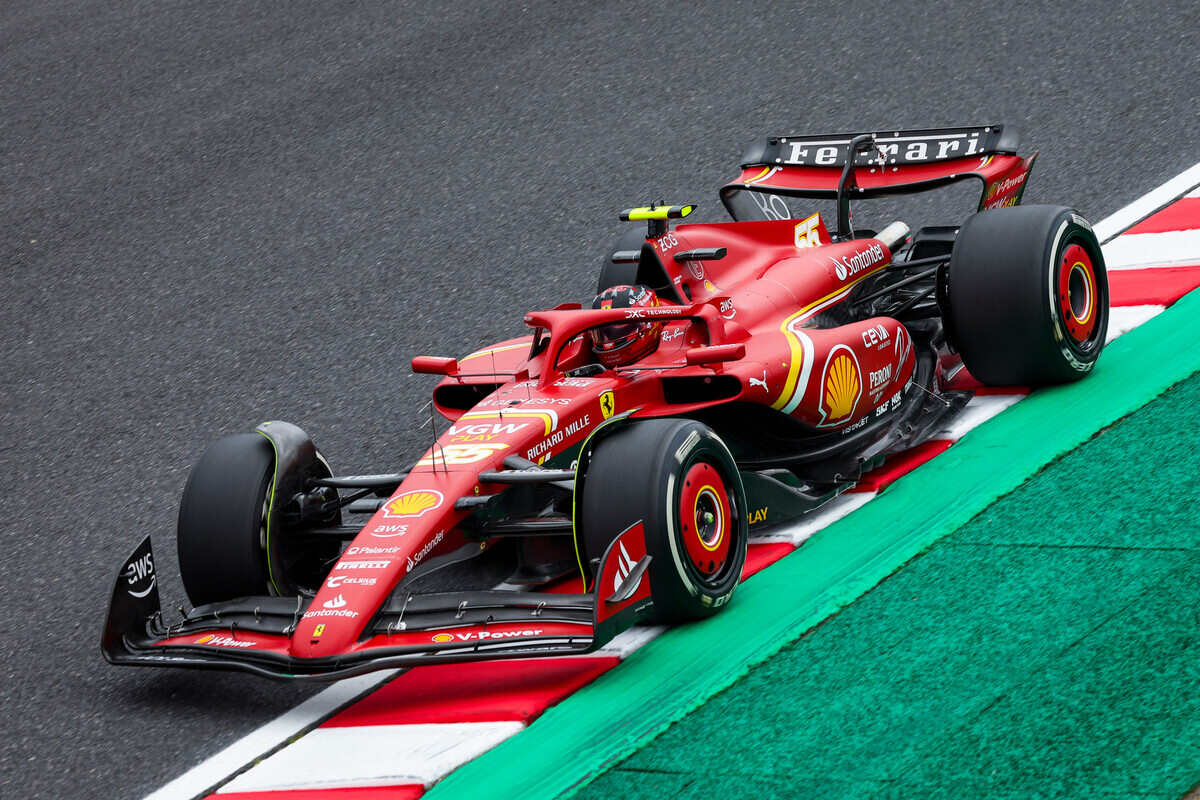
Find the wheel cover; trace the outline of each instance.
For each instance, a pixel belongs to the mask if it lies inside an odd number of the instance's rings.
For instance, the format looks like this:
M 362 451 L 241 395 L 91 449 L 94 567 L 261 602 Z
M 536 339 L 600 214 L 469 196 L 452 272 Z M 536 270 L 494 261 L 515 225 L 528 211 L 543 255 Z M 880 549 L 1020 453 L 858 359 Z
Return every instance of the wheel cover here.
M 1063 252 L 1059 270 L 1058 290 L 1059 308 L 1063 322 L 1069 335 L 1076 343 L 1085 344 L 1096 330 L 1098 317 L 1097 308 L 1099 294 L 1095 270 L 1091 257 L 1083 246 L 1072 242 Z
M 684 543 L 691 565 L 705 582 L 720 575 L 728 559 L 732 538 L 732 527 L 735 522 L 725 483 L 720 473 L 710 462 L 700 461 L 691 465 L 683 479 L 679 502 L 680 535 Z

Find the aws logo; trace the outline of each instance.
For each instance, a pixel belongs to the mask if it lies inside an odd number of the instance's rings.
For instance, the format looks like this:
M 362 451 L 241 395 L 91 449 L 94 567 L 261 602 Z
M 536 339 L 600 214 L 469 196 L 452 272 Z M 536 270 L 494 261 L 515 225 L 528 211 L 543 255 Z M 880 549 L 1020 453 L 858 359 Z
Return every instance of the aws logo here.
M 130 596 L 140 599 L 147 596 L 156 586 L 156 578 L 155 569 L 151 553 L 148 550 L 145 554 L 127 564 L 124 573 L 128 586 L 127 591 Z M 146 581 L 147 585 L 142 589 L 138 589 L 139 584 Z

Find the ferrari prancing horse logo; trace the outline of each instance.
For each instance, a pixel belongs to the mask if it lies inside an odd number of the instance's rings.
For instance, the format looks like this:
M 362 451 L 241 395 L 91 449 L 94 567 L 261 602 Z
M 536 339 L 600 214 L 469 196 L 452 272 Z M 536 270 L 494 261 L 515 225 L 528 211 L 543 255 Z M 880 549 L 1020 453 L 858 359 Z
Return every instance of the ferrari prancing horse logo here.
M 601 412 L 604 419 L 609 419 L 615 412 L 615 403 L 614 396 L 612 391 L 605 391 L 600 394 L 599 401 Z

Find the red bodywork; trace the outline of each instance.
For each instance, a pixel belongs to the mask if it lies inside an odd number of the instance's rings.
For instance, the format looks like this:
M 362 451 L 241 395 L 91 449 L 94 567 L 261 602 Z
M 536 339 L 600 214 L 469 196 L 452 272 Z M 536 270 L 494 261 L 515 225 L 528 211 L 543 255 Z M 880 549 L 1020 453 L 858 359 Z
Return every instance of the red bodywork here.
M 678 226 L 653 243 L 675 286 L 688 288 L 694 302 L 646 311 L 665 322 L 660 348 L 631 369 L 594 377 L 567 377 L 563 371 L 589 360 L 582 334 L 593 326 L 627 320 L 628 310 L 557 310 L 526 314 L 526 323 L 547 333 L 548 341 L 537 356 L 529 357 L 532 339 L 504 342 L 461 358 L 458 368 L 467 374 L 484 367 L 495 374 L 472 378 L 445 378 L 444 386 L 465 382 L 484 383 L 506 373 L 518 374 L 469 410 L 438 407 L 453 422 L 415 466 L 398 491 L 362 529 L 315 598 L 290 644 L 293 656 L 310 657 L 377 644 L 359 639 L 369 615 L 324 615 L 324 606 L 343 600 L 347 609 L 375 609 L 414 566 L 433 555 L 454 551 L 468 543 L 454 526 L 470 511 L 454 511 L 454 499 L 496 493 L 506 487 L 477 480 L 480 472 L 503 469 L 504 458 L 515 455 L 539 463 L 577 447 L 603 422 L 619 412 L 632 411 L 633 417 L 682 416 L 714 404 L 741 401 L 772 407 L 815 429 L 846 430 L 899 407 L 899 394 L 912 374 L 914 359 L 907 332 L 898 321 L 881 317 L 831 329 L 812 328 L 808 320 L 846 295 L 855 284 L 889 264 L 891 254 L 883 243 L 872 238 L 832 244 L 823 225 L 818 225 L 821 246 L 797 245 L 800 231 L 812 223 L 794 220 Z M 668 403 L 662 380 L 732 378 L 731 389 L 720 400 Z M 744 344 L 745 356 L 735 361 L 687 367 L 689 349 L 724 344 Z M 670 254 L 706 247 L 726 247 L 727 255 L 721 260 L 677 265 Z M 344 583 L 350 575 L 375 578 L 371 585 Z M 319 624 L 325 626 L 321 637 L 312 634 Z
M 912 334 L 895 318 L 877 317 L 835 326 L 818 317 L 843 300 L 861 282 L 887 268 L 893 256 L 886 242 L 872 237 L 834 242 L 820 217 L 678 225 L 646 240 L 639 261 L 656 263 L 665 283 L 658 308 L 593 310 L 568 307 L 525 314 L 532 335 L 501 342 L 455 361 L 422 357 L 413 361 L 415 370 L 445 374 L 434 394 L 435 407 L 450 423 L 344 550 L 295 624 L 281 633 L 189 631 L 140 643 L 140 650 L 164 654 L 158 663 L 205 665 L 228 656 L 230 667 L 249 652 L 314 665 L 309 672 L 281 667 L 256 671 L 277 675 L 344 674 L 408 662 L 371 654 L 431 654 L 446 660 L 494 655 L 545 655 L 559 642 L 572 653 L 596 648 L 634 620 L 650 601 L 648 579 L 623 588 L 622 581 L 647 552 L 636 529 L 617 534 L 594 577 L 579 563 L 594 612 L 586 619 L 542 619 L 535 612 L 527 621 L 455 621 L 412 631 L 399 621 L 382 632 L 372 625 L 380 608 L 400 595 L 406 579 L 431 559 L 492 545 L 467 534 L 462 524 L 486 498 L 510 488 L 486 474 L 506 470 L 506 458 L 572 469 L 581 445 L 603 425 L 629 418 L 690 416 L 716 406 L 737 403 L 768 408 L 814 435 L 851 432 L 896 413 L 915 370 Z M 1018 203 L 1033 158 L 987 154 L 964 159 L 857 171 L 858 186 L 866 190 L 949 180 L 968 173 L 985 181 L 982 207 Z M 593 327 L 640 318 L 664 322 L 659 348 L 629 368 L 572 374 L 593 361 L 586 332 Z M 839 167 L 775 167 L 749 166 L 725 192 L 750 188 L 822 194 L 836 189 Z M 676 261 L 676 254 L 724 248 L 724 257 Z M 105 645 L 111 661 L 147 663 L 160 656 L 114 657 Z M 961 363 L 944 354 L 938 375 L 953 372 Z M 546 647 L 514 650 L 521 643 Z

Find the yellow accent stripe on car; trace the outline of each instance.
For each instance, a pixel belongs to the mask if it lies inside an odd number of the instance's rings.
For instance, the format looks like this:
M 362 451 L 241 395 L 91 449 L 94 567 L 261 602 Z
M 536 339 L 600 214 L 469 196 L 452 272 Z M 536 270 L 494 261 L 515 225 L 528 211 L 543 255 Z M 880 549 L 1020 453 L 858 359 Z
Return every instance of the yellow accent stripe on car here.
M 743 182 L 746 185 L 754 184 L 769 178 L 781 169 L 780 167 L 777 166 L 773 167 L 764 167 L 762 171 L 754 177 Z
M 477 351 L 458 360 L 462 363 L 469 360 L 501 352 L 519 349 L 525 349 L 530 346 L 529 342 L 521 342 L 521 343 L 506 345 Z
M 797 391 L 797 383 L 804 361 L 804 349 L 802 343 L 790 327 L 795 322 L 799 322 L 821 310 L 826 305 L 839 299 L 846 294 L 858 283 L 887 266 L 891 262 L 885 262 L 875 269 L 862 275 L 843 287 L 808 305 L 786 318 L 780 325 L 780 330 L 786 338 L 791 352 L 791 361 L 788 376 L 781 394 L 771 407 L 776 410 L 783 410 L 789 414 L 799 402 L 799 398 L 795 398 L 795 402 L 791 402 Z

